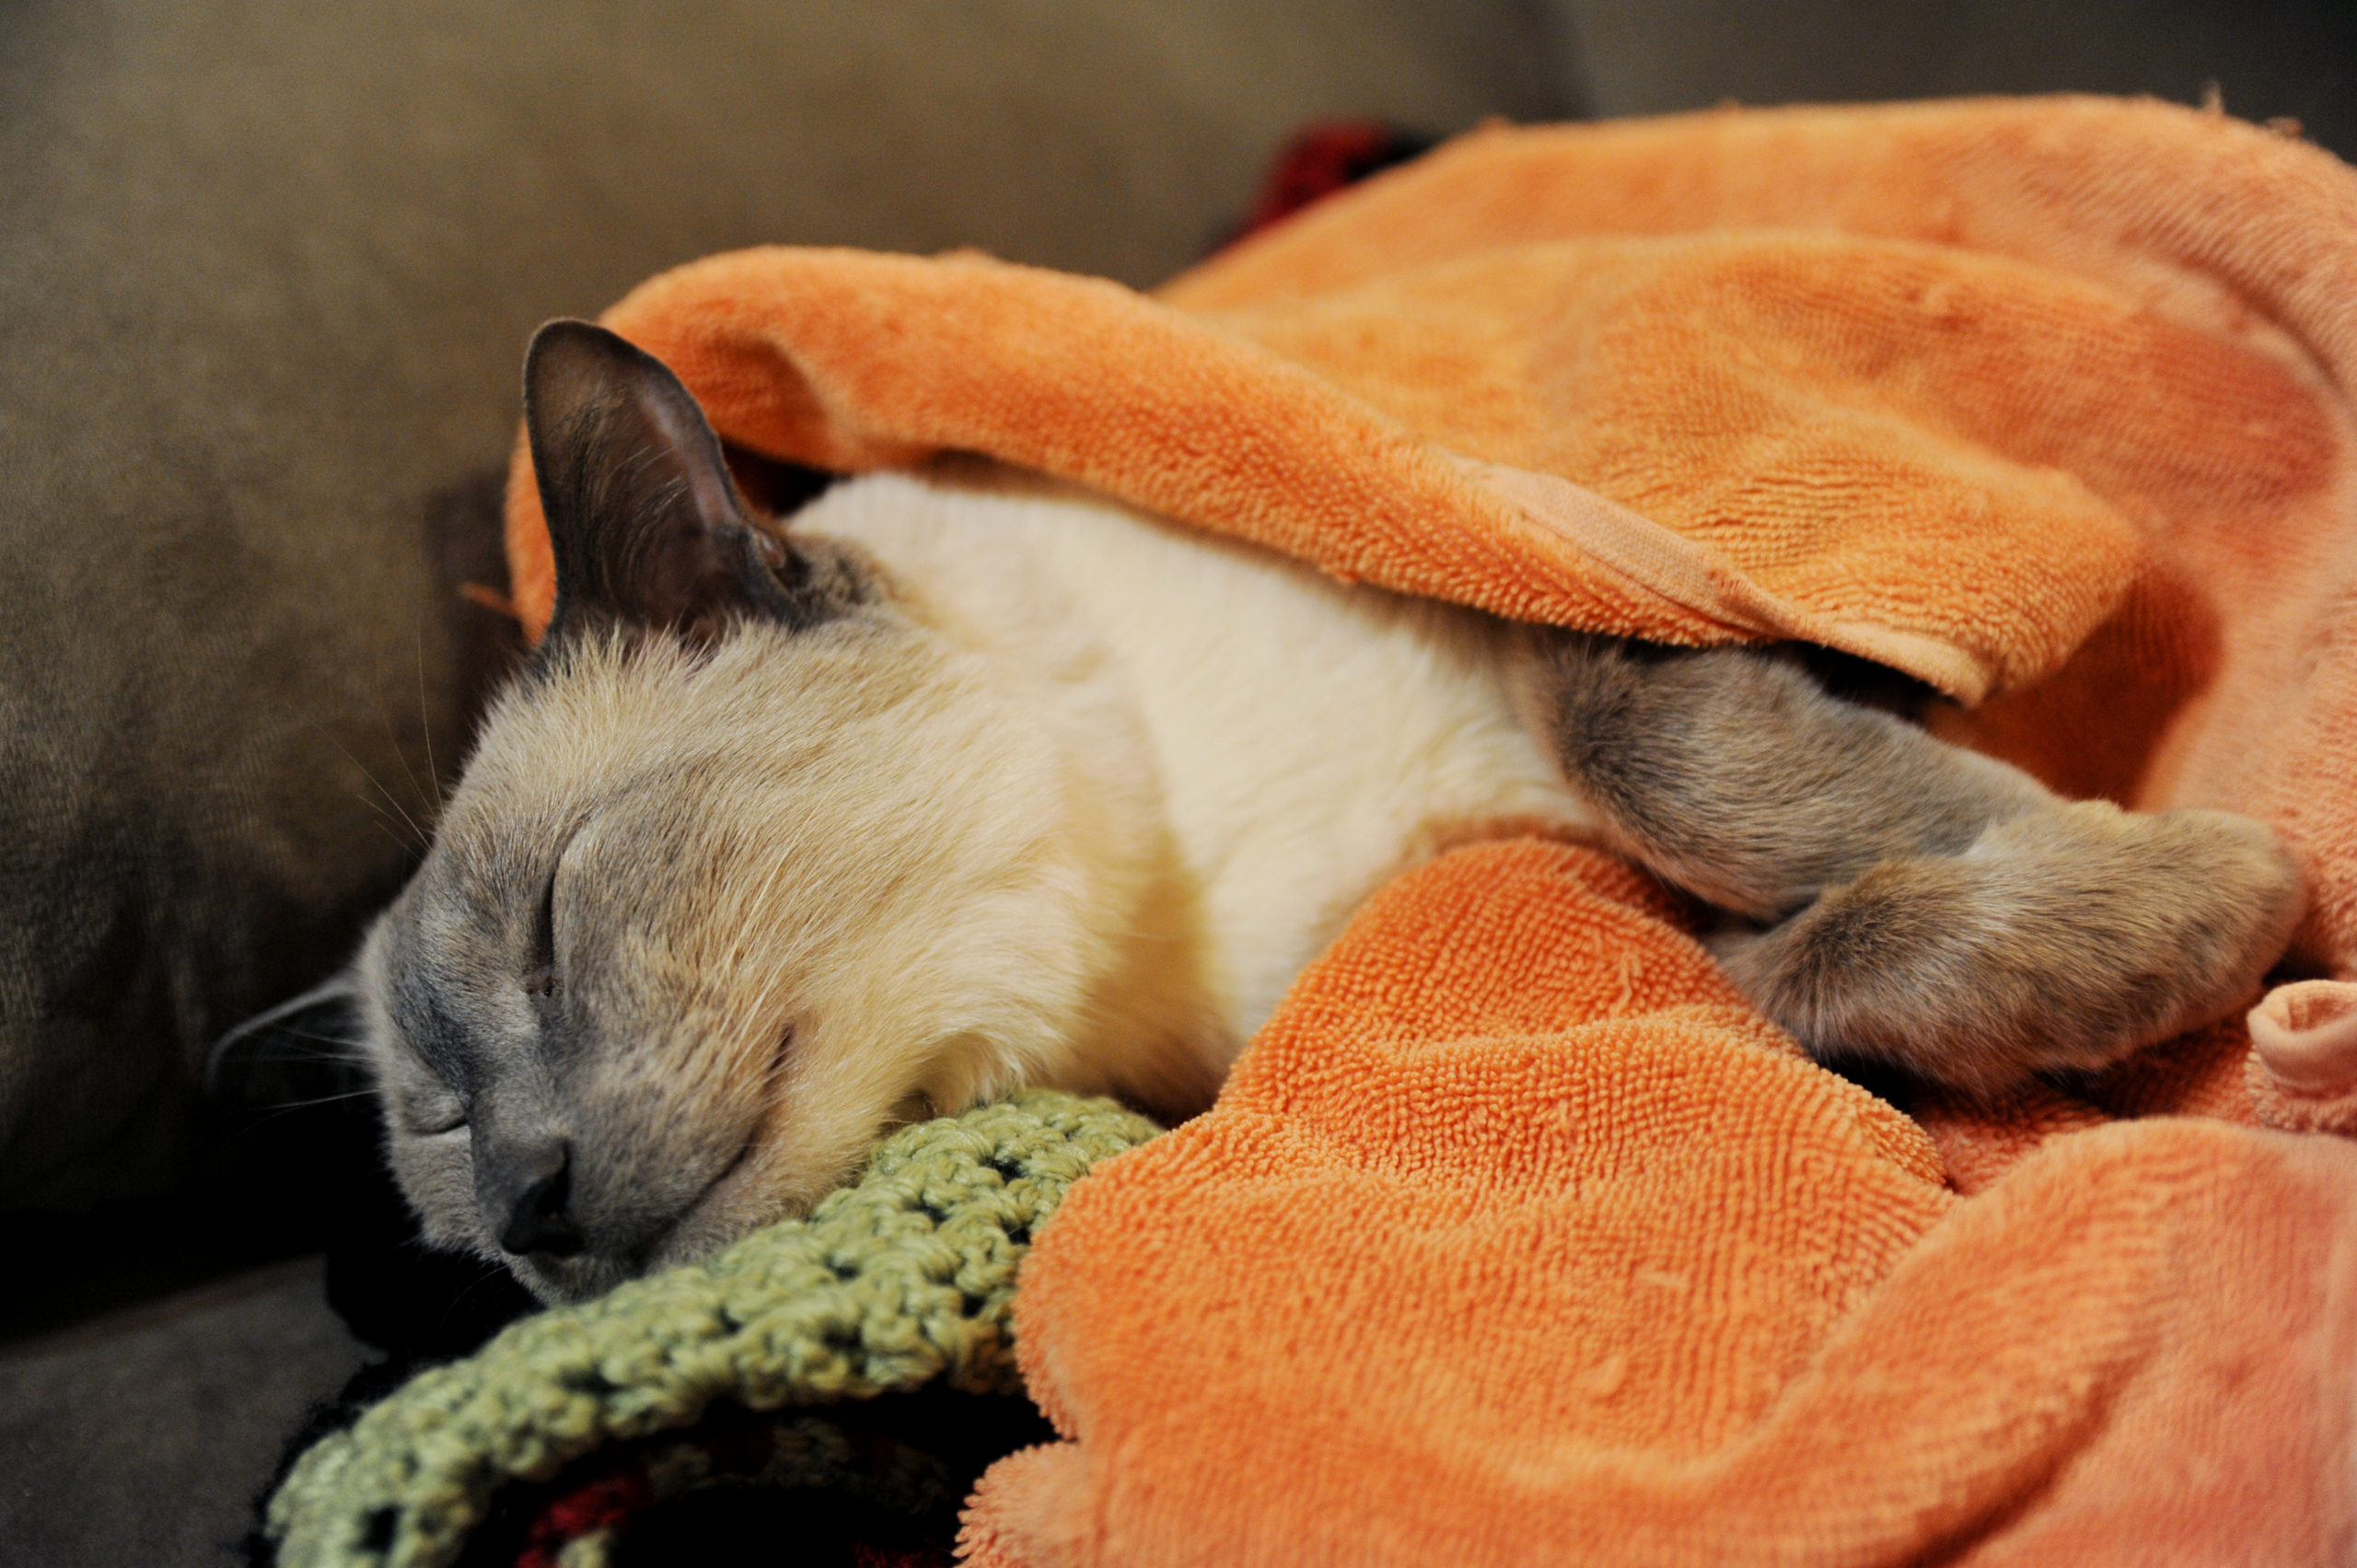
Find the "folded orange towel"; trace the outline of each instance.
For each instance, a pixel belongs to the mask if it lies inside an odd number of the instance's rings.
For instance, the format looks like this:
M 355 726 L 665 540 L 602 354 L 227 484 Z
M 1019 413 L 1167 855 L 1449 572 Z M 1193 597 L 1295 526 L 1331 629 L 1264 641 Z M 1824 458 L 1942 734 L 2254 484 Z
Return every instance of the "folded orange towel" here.
M 1027 1263 L 1016 1312 L 1026 1381 L 1067 1440 L 1001 1461 L 969 1505 L 964 1551 L 980 1568 L 1247 1564 L 2201 1563 L 2345 1562 L 2357 1521 L 2357 1145 L 2177 1119 L 2127 1122 L 2058 1141 L 1978 1199 L 1946 1193 L 1929 1141 L 1877 1099 L 1805 1063 L 1745 1008 L 1640 877 L 1585 851 L 1524 842 L 1465 849 L 1380 892 L 1257 1038 L 1214 1110 L 1079 1182 Z
M 2165 1046 L 2070 1091 L 2041 1086 L 1993 1109 L 1924 1099 L 1909 1121 L 1804 1061 L 1741 1005 L 1631 878 L 1577 853 L 1527 844 L 1464 852 L 1385 894 L 1295 994 L 1209 1118 L 1081 1185 L 1036 1259 L 1018 1310 L 1032 1387 L 1072 1442 L 1005 1464 L 979 1495 L 970 1545 L 995 1564 L 1103 1562 L 2085 1560 L 2323 1561 L 2352 1539 L 2357 1149 L 2164 1114 L 2357 1131 L 2357 175 L 2291 138 L 2160 104 L 2061 99 L 1708 114 L 1645 123 L 1479 133 L 1246 242 L 1147 299 L 1111 285 L 986 261 L 770 249 L 710 259 L 649 282 L 605 319 L 675 367 L 734 444 L 836 470 L 978 449 L 1376 583 L 1524 617 L 1677 642 L 1801 637 L 1883 660 L 1968 702 L 1941 726 L 2078 795 L 2251 811 L 2303 850 L 2317 897 L 2300 949 L 2326 978 L 2279 989 L 2251 1018 Z M 529 628 L 546 623 L 552 582 L 527 459 L 509 492 L 514 595 Z

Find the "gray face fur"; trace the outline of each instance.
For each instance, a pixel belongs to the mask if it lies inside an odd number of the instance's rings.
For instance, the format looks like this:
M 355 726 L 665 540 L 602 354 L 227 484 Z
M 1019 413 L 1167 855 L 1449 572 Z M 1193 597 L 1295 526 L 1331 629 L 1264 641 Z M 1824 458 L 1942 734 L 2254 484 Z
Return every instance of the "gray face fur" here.
M 805 1206 L 832 1185 L 917 1086 L 957 1097 L 1028 1033 L 1023 1020 L 993 1016 L 1002 963 L 1071 968 L 1044 919 L 1028 954 L 960 942 L 957 933 L 1004 928 L 980 905 L 1053 899 L 1055 779 L 954 653 L 886 610 L 869 610 L 799 633 L 751 625 L 700 655 L 673 641 L 631 645 L 610 634 L 565 640 L 495 711 L 423 868 L 370 936 L 360 964 L 365 1034 L 386 1098 L 393 1166 L 435 1242 L 503 1254 L 544 1295 L 580 1296 Z M 514 1229 L 520 1205 L 554 1177 L 540 1206 L 569 1226 Z M 946 753 L 990 757 L 988 780 L 918 763 Z M 844 778 L 842 758 L 877 759 Z
M 577 1298 L 801 1209 L 836 1182 L 891 1120 L 1022 1081 L 1071 1030 L 1082 980 L 1097 963 L 1071 857 L 1079 799 L 1055 752 L 970 655 L 905 610 L 876 574 L 845 550 L 761 535 L 739 509 L 708 427 L 668 371 L 610 335 L 570 322 L 544 331 L 528 370 L 528 408 L 558 563 L 558 614 L 533 668 L 496 705 L 418 875 L 368 936 L 354 976 L 366 1051 L 383 1093 L 392 1167 L 434 1242 L 503 1258 L 543 1296 Z M 1028 976 L 1023 1005 L 1009 1003 L 1008 973 Z

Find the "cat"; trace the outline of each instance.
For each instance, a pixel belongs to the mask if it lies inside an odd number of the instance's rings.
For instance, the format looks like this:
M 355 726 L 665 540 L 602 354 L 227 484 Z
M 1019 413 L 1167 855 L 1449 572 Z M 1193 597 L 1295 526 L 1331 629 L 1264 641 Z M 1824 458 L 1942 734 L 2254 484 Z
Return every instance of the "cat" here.
M 1713 946 L 1746 994 L 1825 1061 L 1878 1063 L 1987 1097 L 2038 1073 L 2095 1069 L 2246 1003 L 2303 912 L 2301 873 L 2268 828 L 2223 812 L 2138 813 L 2059 798 L 2013 767 L 1939 742 L 1893 712 L 1835 695 L 1791 649 L 1672 649 L 1529 626 L 1329 580 L 1305 566 L 974 458 L 841 481 L 783 524 L 750 509 L 700 407 L 664 365 L 598 327 L 559 320 L 536 335 L 526 360 L 527 427 L 555 559 L 555 617 L 528 666 L 493 704 L 416 876 L 370 930 L 348 980 L 397 1177 L 431 1241 L 502 1260 L 544 1300 L 578 1299 L 807 1209 L 886 1128 L 1030 1084 L 1110 1093 L 1169 1118 L 1199 1109 L 1290 981 L 1383 880 L 1462 840 L 1532 831 L 1614 848 L 1725 913 Z

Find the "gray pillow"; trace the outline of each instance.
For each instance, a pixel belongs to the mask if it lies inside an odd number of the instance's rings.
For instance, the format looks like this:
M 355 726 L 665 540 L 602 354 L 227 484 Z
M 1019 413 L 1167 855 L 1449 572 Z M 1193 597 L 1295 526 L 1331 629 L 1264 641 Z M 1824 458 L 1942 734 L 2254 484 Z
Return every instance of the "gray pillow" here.
M 464 744 L 470 677 L 495 665 L 500 623 L 457 596 L 459 578 L 496 579 L 495 479 L 513 433 L 521 344 L 542 318 L 593 313 L 652 271 L 718 249 L 780 240 L 923 250 L 973 243 L 1009 257 L 1150 283 L 1192 259 L 1247 203 L 1260 165 L 1293 124 L 1321 113 L 1373 114 L 1442 132 L 1492 112 L 1535 120 L 1570 112 L 1546 8 L 1516 0 L 1160 0 L 1053 5 L 1024 0 L 512 7 L 477 0 L 299 4 L 292 0 L 16 0 L 0 21 L 0 1206 L 62 1205 L 138 1190 L 168 1168 L 187 1131 L 192 1080 L 208 1041 L 231 1022 L 326 973 L 402 876 Z
M 1872 0 L 1781 0 L 1771 6 L 1733 0 L 1543 0 L 1556 14 L 1566 56 L 1575 55 L 1591 112 L 1603 116 L 1657 114 L 1707 107 L 1731 99 L 1748 105 L 2070 91 L 2153 95 L 2181 103 L 2200 102 L 2213 87 L 2227 110 L 2246 120 L 2296 119 L 2309 139 L 2346 158 L 2357 158 L 2357 6 L 2349 0 L 1945 0 L 1933 5 Z

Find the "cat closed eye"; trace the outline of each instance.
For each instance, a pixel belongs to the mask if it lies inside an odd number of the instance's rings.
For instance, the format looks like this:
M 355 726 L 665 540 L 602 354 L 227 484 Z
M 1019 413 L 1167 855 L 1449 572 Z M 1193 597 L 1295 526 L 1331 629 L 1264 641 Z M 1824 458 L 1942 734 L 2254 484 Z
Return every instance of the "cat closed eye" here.
M 454 1095 L 441 1094 L 429 1097 L 409 1098 L 401 1107 L 407 1131 L 417 1136 L 435 1136 L 459 1131 L 466 1127 L 468 1120 L 465 1105 Z
M 543 888 L 534 916 L 524 988 L 528 995 L 545 997 L 552 993 L 556 985 L 554 942 L 554 909 L 555 874 L 552 872 Z

